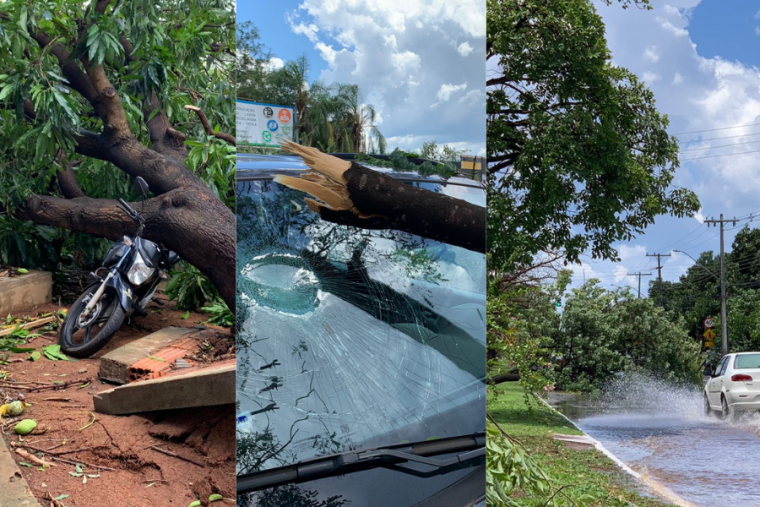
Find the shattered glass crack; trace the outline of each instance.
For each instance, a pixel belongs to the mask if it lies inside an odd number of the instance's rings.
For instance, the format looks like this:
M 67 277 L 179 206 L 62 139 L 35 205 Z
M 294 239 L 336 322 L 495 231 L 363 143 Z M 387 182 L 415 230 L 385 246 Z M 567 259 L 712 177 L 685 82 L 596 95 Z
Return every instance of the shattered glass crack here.
M 373 231 L 331 224 L 306 208 L 304 194 L 265 179 L 238 183 L 238 309 L 238 440 L 246 444 L 238 449 L 239 473 L 271 468 L 321 455 L 355 449 L 483 431 L 485 407 L 485 257 L 481 254 L 397 231 Z M 477 202 L 484 198 L 480 188 L 417 182 L 413 184 Z

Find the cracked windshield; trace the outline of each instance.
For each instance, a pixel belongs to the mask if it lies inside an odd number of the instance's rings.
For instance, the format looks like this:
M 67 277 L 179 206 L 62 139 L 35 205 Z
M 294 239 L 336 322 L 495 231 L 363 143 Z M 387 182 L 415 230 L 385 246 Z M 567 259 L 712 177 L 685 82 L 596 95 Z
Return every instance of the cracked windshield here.
M 412 441 L 482 432 L 483 420 L 470 414 L 484 412 L 485 340 L 485 255 L 396 230 L 367 230 L 326 222 L 307 208 L 304 193 L 273 182 L 269 176 L 245 181 L 238 177 L 238 376 L 238 439 L 272 443 L 273 452 L 257 457 L 256 469 L 267 469 L 326 454 Z M 466 186 L 414 177 L 405 183 L 485 205 L 483 188 L 469 181 Z M 239 457 L 238 468 L 252 465 Z

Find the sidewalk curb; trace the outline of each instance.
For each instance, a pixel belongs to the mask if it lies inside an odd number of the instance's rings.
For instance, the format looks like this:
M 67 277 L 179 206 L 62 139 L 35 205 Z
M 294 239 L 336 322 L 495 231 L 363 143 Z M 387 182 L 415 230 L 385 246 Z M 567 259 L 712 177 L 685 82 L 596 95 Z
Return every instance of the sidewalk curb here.
M 621 469 L 638 480 L 643 484 L 651 489 L 656 495 L 669 502 L 681 507 L 703 507 L 696 504 L 692 503 L 682 498 L 660 482 L 647 476 L 644 476 L 632 469 L 611 452 L 604 447 L 602 443 L 591 437 L 574 422 L 565 415 L 550 405 L 544 398 L 537 397 L 545 406 L 559 415 L 563 418 L 577 430 L 587 437 L 594 445 L 595 449 L 602 453 L 616 464 Z
M 5 438 L 0 437 L 0 506 L 27 507 L 40 507 L 39 503 L 32 493 L 26 481 L 12 456 Z

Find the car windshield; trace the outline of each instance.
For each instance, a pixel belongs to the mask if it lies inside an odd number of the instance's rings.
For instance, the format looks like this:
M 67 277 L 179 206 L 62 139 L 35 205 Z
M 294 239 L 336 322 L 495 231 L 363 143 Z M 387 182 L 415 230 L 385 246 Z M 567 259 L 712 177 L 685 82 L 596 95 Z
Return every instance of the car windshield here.
M 745 354 L 737 355 L 736 360 L 734 365 L 734 369 L 760 369 L 760 353 L 756 354 Z
M 241 180 L 238 184 L 238 306 L 238 468 L 240 473 L 268 469 L 321 455 L 417 440 L 475 433 L 484 429 L 485 329 L 485 257 L 481 254 L 397 231 L 356 229 L 323 221 L 305 205 L 304 194 L 267 180 Z M 417 181 L 409 183 L 484 205 L 483 188 Z

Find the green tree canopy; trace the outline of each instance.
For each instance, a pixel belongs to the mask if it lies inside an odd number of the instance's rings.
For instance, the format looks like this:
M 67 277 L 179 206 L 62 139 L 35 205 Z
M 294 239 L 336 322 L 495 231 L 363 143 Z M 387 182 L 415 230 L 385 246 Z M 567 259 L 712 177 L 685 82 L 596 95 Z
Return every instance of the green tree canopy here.
M 29 265 L 46 256 L 29 250 L 44 250 L 48 258 L 57 256 L 68 240 L 60 228 L 112 239 L 134 232 L 135 226 L 112 199 L 134 197 L 130 179 L 140 176 L 146 180 L 154 197 L 144 202 L 145 236 L 174 250 L 209 277 L 229 304 L 234 303 L 234 269 L 235 233 L 233 216 L 235 160 L 234 138 L 235 94 L 231 79 L 235 58 L 235 3 L 229 0 L 98 1 L 54 0 L 35 1 L 9 0 L 0 3 L 0 197 L 5 213 L 0 218 L 0 255 Z
M 272 68 L 272 54 L 261 42 L 256 28 L 251 22 L 239 25 L 238 40 L 241 45 L 241 56 L 238 60 L 237 79 L 239 97 L 261 102 L 293 106 L 297 114 L 296 128 L 299 134 L 299 142 L 304 145 L 316 147 L 325 152 L 374 153 L 384 154 L 386 150 L 386 141 L 376 124 L 377 115 L 373 105 L 365 103 L 359 85 L 335 83 L 328 85 L 320 80 L 312 80 L 310 63 L 305 55 L 284 63 L 281 68 Z
M 487 147 L 489 166 L 489 218 L 488 241 L 492 264 L 498 270 L 509 271 L 531 262 L 534 255 L 542 251 L 560 251 L 573 263 L 589 247 L 594 258 L 614 259 L 618 256 L 611 244 L 637 236 L 661 214 L 690 215 L 700 207 L 694 192 L 670 186 L 679 160 L 677 140 L 666 133 L 667 119 L 657 111 L 652 93 L 628 70 L 611 64 L 602 21 L 589 0 L 487 0 Z M 647 8 L 647 2 L 622 2 Z
M 561 319 L 561 330 L 552 349 L 562 356 L 558 366 L 558 386 L 567 389 L 578 389 L 601 388 L 615 373 L 639 370 L 665 379 L 697 383 L 701 380 L 701 367 L 703 362 L 700 343 L 689 336 L 682 318 L 669 319 L 662 308 L 656 306 L 652 298 L 638 298 L 628 289 L 609 291 L 599 286 L 599 280 L 593 279 L 569 294 Z

